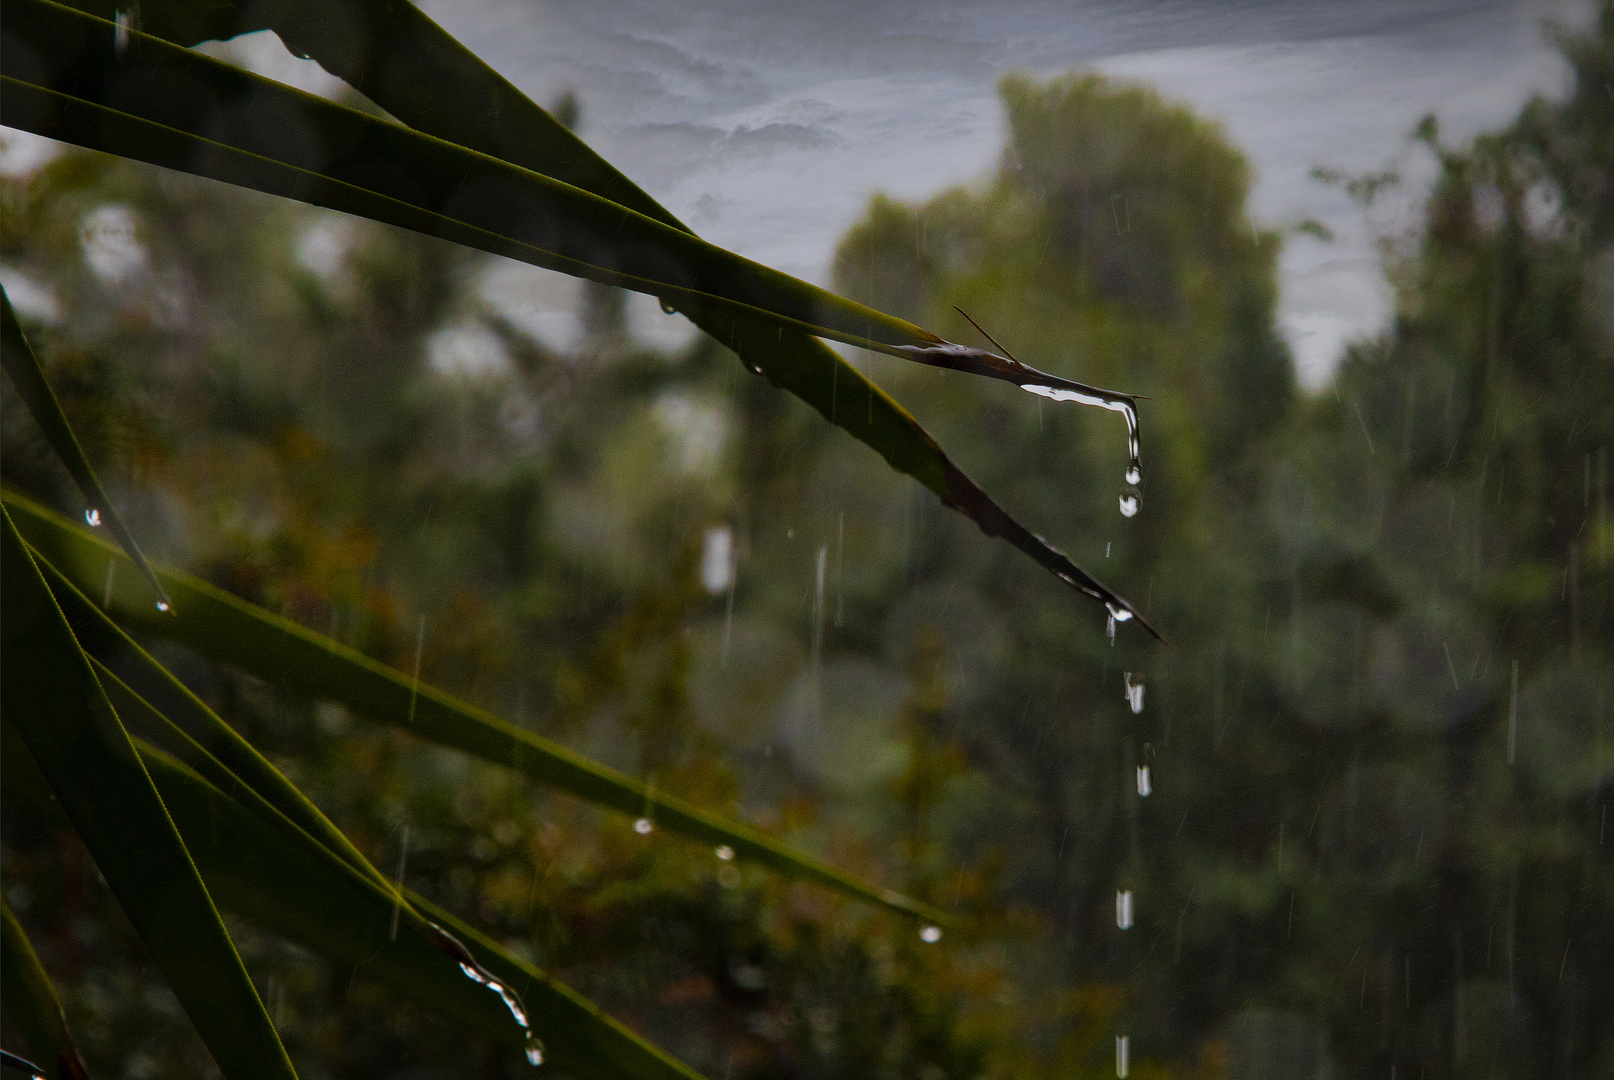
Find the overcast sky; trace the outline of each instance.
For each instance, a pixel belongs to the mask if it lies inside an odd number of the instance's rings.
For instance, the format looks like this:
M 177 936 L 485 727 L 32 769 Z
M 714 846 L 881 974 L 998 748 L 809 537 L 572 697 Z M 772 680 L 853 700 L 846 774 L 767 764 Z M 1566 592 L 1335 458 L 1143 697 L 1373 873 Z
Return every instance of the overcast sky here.
M 1428 162 L 1407 147 L 1407 134 L 1424 113 L 1434 111 L 1450 139 L 1504 122 L 1532 92 L 1562 87 L 1563 67 L 1542 36 L 1543 17 L 1572 18 L 1581 7 L 1572 0 L 715 0 L 426 0 L 427 12 L 542 104 L 570 88 L 582 99 L 584 137 L 706 238 L 798 275 L 824 283 L 834 244 L 878 189 L 912 200 L 983 177 L 996 161 L 1005 131 L 995 85 L 1006 71 L 1055 74 L 1079 65 L 1150 83 L 1222 123 L 1256 165 L 1253 211 L 1268 226 L 1315 217 L 1337 234 L 1332 245 L 1301 237 L 1289 241 L 1283 263 L 1282 324 L 1308 385 L 1325 378 L 1346 339 L 1381 326 L 1387 307 L 1367 224 L 1343 195 L 1308 178 L 1317 164 L 1356 172 L 1392 167 L 1427 177 Z M 1375 227 L 1390 227 L 1393 202 Z

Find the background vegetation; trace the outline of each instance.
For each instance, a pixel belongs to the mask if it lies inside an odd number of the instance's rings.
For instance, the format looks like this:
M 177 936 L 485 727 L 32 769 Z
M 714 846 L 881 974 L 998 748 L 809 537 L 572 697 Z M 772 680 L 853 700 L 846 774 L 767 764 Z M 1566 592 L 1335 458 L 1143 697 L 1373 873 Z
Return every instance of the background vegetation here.
M 929 946 L 891 916 L 715 858 L 708 850 L 604 813 L 159 642 L 152 650 L 289 775 L 378 864 L 525 954 L 709 1077 L 1113 1076 L 1115 1034 L 1129 1034 L 1135 1076 L 1602 1076 L 1614 1071 L 1614 879 L 1606 809 L 1614 790 L 1614 623 L 1608 457 L 1614 418 L 1614 8 L 1604 3 L 1594 32 L 1566 43 L 1574 90 L 1461 147 L 1419 129 L 1441 170 L 1416 228 L 1385 243 L 1397 314 L 1381 338 L 1357 343 L 1320 396 L 1301 398 L 1272 321 L 1280 238 L 1246 216 L 1249 165 L 1217 128 L 1147 91 L 1084 75 L 1004 84 L 1010 139 L 995 175 L 915 207 L 878 198 L 839 248 L 835 283 L 842 293 L 970 342 L 959 305 L 1030 365 L 1145 395 L 1143 510 L 1117 513 L 1125 455 L 1119 419 L 878 357 L 857 359 L 991 492 L 1132 598 L 1173 647 L 1122 634 L 1112 647 L 1092 610 L 706 340 L 673 354 L 637 342 L 615 291 L 585 289 L 582 344 L 557 353 L 498 316 L 483 296 L 491 259 L 415 235 L 79 151 L 0 191 L 6 281 L 65 407 L 148 552 L 641 778 L 960 914 L 965 923 Z M 206 1076 L 213 1066 L 73 834 L 6 783 L 4 894 L 42 953 L 94 1076 Z M 365 980 L 232 919 L 230 929 L 304 1077 L 503 1076 L 521 1066 Z M 82 503 L 9 391 L 0 468 L 7 482 L 76 514 Z M 1134 892 L 1137 924 L 1117 929 L 1115 892 Z M 1128 708 L 1127 681 L 1147 685 L 1142 714 Z

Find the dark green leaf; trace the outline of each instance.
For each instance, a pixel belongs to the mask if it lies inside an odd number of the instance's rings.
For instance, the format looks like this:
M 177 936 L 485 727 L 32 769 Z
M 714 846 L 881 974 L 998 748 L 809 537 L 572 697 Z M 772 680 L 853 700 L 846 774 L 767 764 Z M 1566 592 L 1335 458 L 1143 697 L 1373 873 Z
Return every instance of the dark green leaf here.
M 0 352 L 4 368 L 52 449 L 70 474 L 93 511 L 116 539 L 155 592 L 155 602 L 167 610 L 171 605 L 134 539 L 113 507 L 87 459 L 19 324 L 9 298 L 0 285 Z
M 25 1038 L 37 1059 L 46 1063 L 43 1068 L 49 1080 L 88 1080 L 88 1074 L 72 1041 L 58 997 L 27 937 L 8 903 L 0 902 L 0 916 L 3 920 L 0 937 L 0 992 L 4 995 L 5 1009 Z
M 107 882 L 226 1077 L 289 1080 L 297 1076 L 190 858 L 122 725 L 7 514 L 0 549 L 4 617 L 0 627 L 0 695 L 7 721 L 14 725 Z

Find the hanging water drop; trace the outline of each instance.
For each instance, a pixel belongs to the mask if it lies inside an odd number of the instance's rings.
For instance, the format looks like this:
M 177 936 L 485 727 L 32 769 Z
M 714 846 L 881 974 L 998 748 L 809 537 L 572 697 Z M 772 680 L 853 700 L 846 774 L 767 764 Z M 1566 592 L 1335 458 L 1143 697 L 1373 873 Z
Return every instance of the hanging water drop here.
M 1129 890 L 1116 892 L 1116 915 L 1118 928 L 1125 930 L 1131 928 L 1133 924 L 1133 892 Z
M 1137 767 L 1136 774 L 1138 796 L 1147 798 L 1152 792 L 1152 784 L 1150 767 L 1146 765 Z
M 731 862 L 735 857 L 735 851 L 730 845 L 718 845 L 715 850 L 715 854 L 718 859 L 725 862 Z
M 1115 640 L 1117 624 L 1129 621 L 1133 616 L 1133 612 L 1129 609 L 1106 602 L 1108 613 L 1108 619 L 1106 631 L 1109 641 L 1113 645 Z
M 920 939 L 927 944 L 935 944 L 941 939 L 942 933 L 940 927 L 933 925 L 925 925 L 919 932 Z
M 1126 483 L 1135 487 L 1141 484 L 1142 476 L 1138 418 L 1134 402 L 1128 398 L 1084 393 L 1079 391 L 1036 384 L 1023 384 L 1022 389 L 1037 395 L 1060 401 L 1072 401 L 1123 413 L 1127 428 L 1128 452 L 1128 463 L 1124 476 Z
M 545 1059 L 545 1049 L 543 1043 L 535 1036 L 529 1036 L 525 1048 L 525 1056 L 530 1065 L 536 1067 L 543 1066 Z
M 168 612 L 172 609 L 170 603 L 165 600 L 158 600 L 155 604 L 156 609 L 160 612 Z
M 662 311 L 667 314 L 671 315 L 678 314 L 678 310 L 667 298 L 660 298 L 659 302 Z
M 1119 1080 L 1125 1080 L 1129 1073 L 1129 1036 L 1116 1036 L 1116 1074 Z
M 635 832 L 642 836 L 648 836 L 654 829 L 654 823 L 649 817 L 640 817 L 635 821 L 634 826 Z
M 1119 498 L 1119 508 L 1122 515 L 1128 518 L 1134 517 L 1140 509 L 1141 501 L 1139 494 L 1134 491 L 1122 492 Z
M 87 523 L 92 527 L 99 527 L 102 523 L 101 515 L 98 509 L 92 507 L 86 510 L 84 516 Z
M 1145 682 L 1142 675 L 1135 676 L 1130 672 L 1124 672 L 1125 697 L 1133 714 L 1138 715 L 1143 711 L 1144 705 Z

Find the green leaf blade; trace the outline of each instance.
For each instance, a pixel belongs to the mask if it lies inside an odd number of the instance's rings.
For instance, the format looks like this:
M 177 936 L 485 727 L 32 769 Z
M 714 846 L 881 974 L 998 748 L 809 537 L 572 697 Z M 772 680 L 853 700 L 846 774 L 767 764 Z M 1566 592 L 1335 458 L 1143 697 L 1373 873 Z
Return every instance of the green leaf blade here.
M 155 592 L 157 602 L 165 610 L 171 609 L 171 602 L 157 580 L 133 536 L 113 506 L 81 447 L 21 327 L 9 298 L 0 285 L 0 354 L 3 358 L 3 366 L 50 446 L 74 480 L 82 494 Z
M 0 991 L 4 996 L 6 1010 L 26 1039 L 33 1054 L 48 1063 L 43 1067 L 49 1080 L 89 1080 L 89 1075 L 71 1037 L 59 999 L 32 946 L 9 904 L 0 899 L 0 981 Z
M 8 723 L 14 725 L 117 898 L 225 1075 L 232 1080 L 295 1080 L 295 1072 L 184 845 L 135 750 L 8 515 L 0 535 L 4 597 L 3 648 L 0 652 L 0 696 Z

